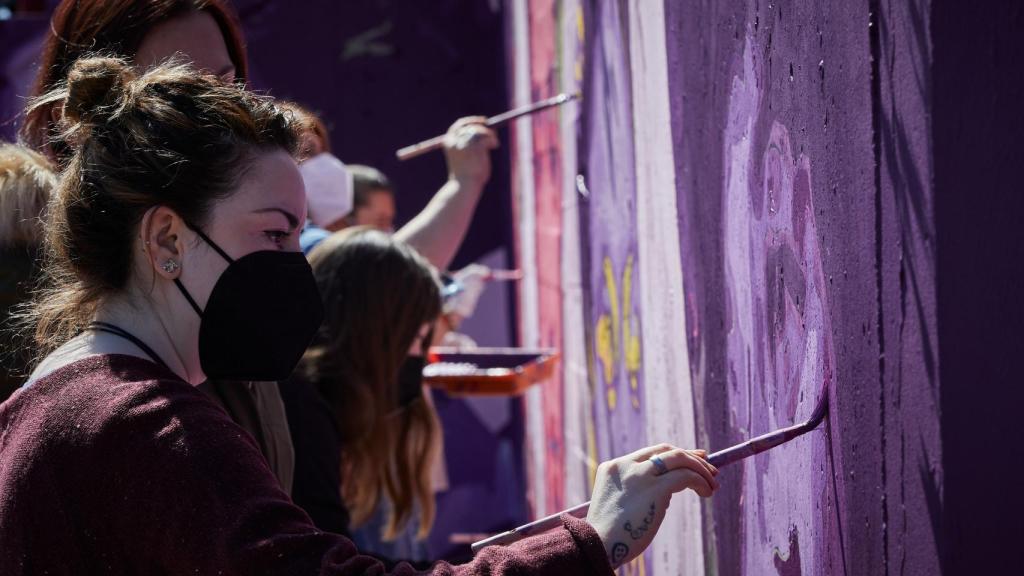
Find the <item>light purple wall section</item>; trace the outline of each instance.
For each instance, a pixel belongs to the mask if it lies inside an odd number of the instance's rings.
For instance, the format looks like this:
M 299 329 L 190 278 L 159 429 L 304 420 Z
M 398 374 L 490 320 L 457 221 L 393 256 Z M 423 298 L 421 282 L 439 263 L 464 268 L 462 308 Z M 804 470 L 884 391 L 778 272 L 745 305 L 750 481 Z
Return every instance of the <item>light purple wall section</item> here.
M 822 429 L 723 474 L 723 487 L 705 521 L 705 547 L 718 574 L 938 574 L 936 510 L 941 489 L 937 359 L 935 355 L 934 255 L 930 250 L 932 222 L 927 80 L 930 64 L 926 1 L 887 4 L 873 15 L 868 2 L 665 2 L 682 253 L 694 385 L 703 401 L 697 408 L 713 449 L 806 417 L 823 382 L 828 386 L 832 408 Z

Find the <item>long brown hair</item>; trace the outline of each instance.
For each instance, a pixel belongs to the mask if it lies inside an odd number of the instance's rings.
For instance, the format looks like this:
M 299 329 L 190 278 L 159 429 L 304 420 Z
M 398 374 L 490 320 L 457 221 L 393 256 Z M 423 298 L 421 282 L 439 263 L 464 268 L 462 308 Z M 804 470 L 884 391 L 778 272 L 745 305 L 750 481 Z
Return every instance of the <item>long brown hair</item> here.
M 157 25 L 190 12 L 205 11 L 212 16 L 223 34 L 228 53 L 236 69 L 236 79 L 244 83 L 247 77 L 247 59 L 242 32 L 233 12 L 224 0 L 63 0 L 55 10 L 51 22 L 51 32 L 44 43 L 39 71 L 32 94 L 38 96 L 52 90 L 64 80 L 76 60 L 87 54 L 103 52 L 133 59 L 147 32 Z M 37 106 L 27 113 L 21 132 L 21 139 L 37 150 L 45 150 L 53 139 L 55 124 L 51 111 L 57 102 L 42 106 Z M 54 154 L 62 157 L 66 151 L 65 145 L 57 141 L 53 147 Z
M 22 324 L 34 331 L 39 353 L 43 356 L 83 329 L 105 297 L 126 288 L 132 269 L 132 248 L 142 216 L 154 205 L 168 206 L 186 220 L 203 225 L 214 202 L 229 195 L 259 150 L 279 147 L 293 154 L 297 139 L 288 119 L 269 98 L 252 94 L 237 84 L 226 84 L 213 76 L 200 74 L 186 65 L 164 64 L 138 76 L 127 60 L 99 57 L 78 60 L 71 68 L 65 82 L 35 101 L 30 110 L 62 102 L 61 136 L 73 149 L 48 209 L 42 286 Z
M 376 229 L 354 228 L 331 235 L 311 253 L 310 259 L 325 305 L 325 323 L 300 365 L 301 374 L 314 383 L 333 408 L 343 445 L 342 495 L 357 526 L 370 516 L 385 493 L 392 502 L 391 514 L 382 537 L 391 540 L 406 523 L 417 503 L 420 511 L 419 537 L 425 537 L 434 519 L 434 499 L 430 483 L 432 466 L 439 443 L 439 427 L 433 408 L 422 398 L 399 410 L 397 394 L 398 373 L 423 325 L 435 321 L 441 310 L 439 282 L 431 266 L 411 248 Z

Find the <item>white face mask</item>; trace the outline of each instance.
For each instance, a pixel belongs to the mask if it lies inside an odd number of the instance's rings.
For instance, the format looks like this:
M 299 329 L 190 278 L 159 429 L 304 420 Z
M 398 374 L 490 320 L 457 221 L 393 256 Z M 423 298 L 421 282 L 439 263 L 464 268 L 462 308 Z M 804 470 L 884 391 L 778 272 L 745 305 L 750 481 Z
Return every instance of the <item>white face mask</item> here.
M 344 163 L 331 154 L 326 152 L 317 155 L 301 163 L 299 167 L 305 186 L 309 217 L 313 224 L 322 228 L 326 228 L 349 214 L 353 207 L 353 176 Z

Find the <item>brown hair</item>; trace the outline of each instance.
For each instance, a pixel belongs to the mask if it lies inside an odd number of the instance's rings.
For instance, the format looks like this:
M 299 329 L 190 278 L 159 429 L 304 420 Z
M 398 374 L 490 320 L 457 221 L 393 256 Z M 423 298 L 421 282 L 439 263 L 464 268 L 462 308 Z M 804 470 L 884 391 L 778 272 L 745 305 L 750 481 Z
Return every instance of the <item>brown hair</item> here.
M 370 194 L 382 192 L 393 194 L 394 190 L 391 182 L 384 173 L 377 169 L 366 165 L 352 164 L 347 166 L 353 178 L 353 209 L 349 217 L 353 217 L 356 209 L 367 206 Z
M 86 54 L 101 52 L 132 58 L 148 32 L 157 25 L 190 12 L 205 11 L 212 16 L 223 34 L 228 53 L 236 69 L 236 79 L 244 83 L 247 77 L 247 60 L 242 33 L 233 12 L 224 0 L 63 0 L 55 10 L 51 22 L 51 33 L 44 43 L 39 71 L 33 91 L 35 96 L 51 91 L 65 79 L 75 61 Z M 57 102 L 35 107 L 28 112 L 21 130 L 22 140 L 41 152 L 52 143 L 54 125 L 52 110 Z M 59 157 L 66 153 L 65 144 L 53 141 L 53 152 Z
M 43 271 L 44 283 L 27 318 L 43 355 L 83 329 L 104 297 L 124 289 L 131 273 L 133 245 L 142 216 L 154 205 L 168 206 L 186 220 L 202 225 L 213 202 L 229 195 L 258 150 L 279 147 L 293 153 L 296 139 L 286 117 L 269 98 L 254 95 L 237 84 L 225 84 L 214 76 L 202 75 L 185 65 L 164 64 L 138 77 L 125 59 L 95 57 L 80 60 L 73 65 L 65 83 L 37 100 L 30 110 L 63 101 L 62 139 L 72 145 L 72 153 L 49 208 Z
M 51 193 L 56 186 L 58 178 L 52 166 L 45 157 L 24 147 L 11 144 L 0 144 L 0 247 L 23 246 L 37 246 L 42 243 L 43 233 L 43 215 Z
M 300 162 L 314 155 L 304 144 L 303 136 L 308 135 L 318 138 L 322 142 L 323 152 L 331 152 L 330 138 L 326 126 L 318 114 L 303 106 L 293 101 L 280 101 L 279 106 L 284 110 L 291 113 L 300 135 L 300 148 L 297 152 L 296 159 Z
M 433 460 L 440 442 L 439 427 L 433 408 L 423 398 L 398 411 L 397 384 L 400 368 L 423 324 L 435 322 L 441 310 L 439 282 L 432 267 L 411 248 L 374 229 L 354 228 L 334 234 L 319 245 L 309 257 L 325 303 L 325 322 L 300 366 L 301 373 L 314 383 L 333 409 L 343 446 L 342 495 L 357 526 L 370 516 L 384 493 L 392 500 L 391 514 L 382 537 L 392 539 L 408 520 L 418 502 L 420 515 L 419 536 L 425 537 L 434 519 L 434 500 L 430 483 Z

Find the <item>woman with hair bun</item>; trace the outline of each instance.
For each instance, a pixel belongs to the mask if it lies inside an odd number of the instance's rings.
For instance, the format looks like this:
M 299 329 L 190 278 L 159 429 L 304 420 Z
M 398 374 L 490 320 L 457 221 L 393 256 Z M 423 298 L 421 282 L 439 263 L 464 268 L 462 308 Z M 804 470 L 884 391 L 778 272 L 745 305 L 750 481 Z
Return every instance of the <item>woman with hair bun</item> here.
M 248 79 L 248 63 L 242 32 L 234 13 L 226 0 L 62 0 L 55 9 L 51 21 L 51 32 L 44 42 L 34 94 L 37 98 L 55 89 L 64 81 L 77 59 L 97 52 L 125 58 L 141 71 L 173 57 L 187 62 L 195 69 L 217 76 L 224 81 L 245 83 Z M 290 492 L 293 480 L 294 454 L 283 405 L 275 382 L 210 380 L 199 386 L 255 439 L 285 491 Z M 52 99 L 30 108 L 20 129 L 22 140 L 54 159 L 65 162 L 73 151 L 62 137 L 60 119 L 63 102 Z
M 139 76 L 124 59 L 90 58 L 74 63 L 64 84 L 34 103 L 64 102 L 60 131 L 72 148 L 48 218 L 44 271 L 51 287 L 39 295 L 30 318 L 42 357 L 26 385 L 0 406 L 0 564 L 5 574 L 381 574 L 384 568 L 345 538 L 317 530 L 280 488 L 254 442 L 194 385 L 208 378 L 280 380 L 292 371 L 321 323 L 323 310 L 311 270 L 298 248 L 298 229 L 306 207 L 302 182 L 292 155 L 297 140 L 287 118 L 271 101 L 182 66 L 159 66 Z M 714 469 L 695 452 L 659 445 L 600 465 L 588 519 L 563 518 L 563 527 L 506 547 L 490 547 L 465 566 L 434 565 L 432 574 L 604 574 L 641 553 L 656 533 L 673 493 L 689 487 L 706 496 L 715 488 Z M 643 532 L 623 528 L 629 522 L 645 525 Z M 409 566 L 399 565 L 395 574 L 411 574 Z

